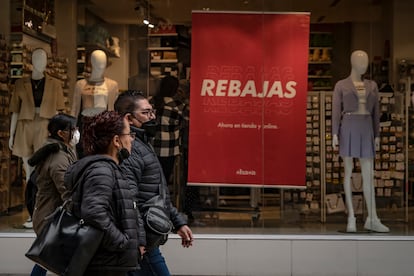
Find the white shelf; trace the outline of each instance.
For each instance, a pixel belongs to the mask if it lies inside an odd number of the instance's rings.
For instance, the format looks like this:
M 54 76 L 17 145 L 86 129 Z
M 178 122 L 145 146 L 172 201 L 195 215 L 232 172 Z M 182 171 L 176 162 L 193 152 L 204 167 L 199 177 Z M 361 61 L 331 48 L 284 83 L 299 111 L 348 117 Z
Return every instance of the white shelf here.
M 163 59 L 157 60 L 153 59 L 152 61 L 151 59 L 151 63 L 177 63 L 178 61 L 178 59 Z
M 152 37 L 157 36 L 178 36 L 178 34 L 176 33 L 151 33 L 147 35 L 150 36 L 154 36 Z
M 170 50 L 171 51 L 178 50 L 178 47 L 148 47 L 148 50 L 153 51 L 166 51 Z
M 308 78 L 318 79 L 322 79 L 331 78 L 333 77 L 330 75 L 308 75 Z
M 308 64 L 330 64 L 333 62 L 331 61 L 309 61 Z

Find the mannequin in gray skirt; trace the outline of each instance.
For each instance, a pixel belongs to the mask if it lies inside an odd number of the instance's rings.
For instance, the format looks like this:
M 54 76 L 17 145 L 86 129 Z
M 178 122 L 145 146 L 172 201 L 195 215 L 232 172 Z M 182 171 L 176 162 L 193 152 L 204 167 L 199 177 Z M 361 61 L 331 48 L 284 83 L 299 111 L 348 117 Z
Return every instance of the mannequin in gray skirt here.
M 389 228 L 382 224 L 376 213 L 375 191 L 373 181 L 375 151 L 379 149 L 379 123 L 380 119 L 379 106 L 379 96 L 377 84 L 373 81 L 369 80 L 364 80 L 360 77 L 366 72 L 369 62 L 367 53 L 361 50 L 356 50 L 351 55 L 351 63 L 352 69 L 349 77 L 336 83 L 333 95 L 333 112 L 332 121 L 333 147 L 335 150 L 339 147 L 339 153 L 344 162 L 344 188 L 346 203 L 348 214 L 347 232 L 356 232 L 356 221 L 353 208 L 352 201 L 351 179 L 353 167 L 353 158 L 358 158 L 361 166 L 364 199 L 367 205 L 367 209 L 368 215 L 364 225 L 365 229 L 376 232 L 389 232 Z

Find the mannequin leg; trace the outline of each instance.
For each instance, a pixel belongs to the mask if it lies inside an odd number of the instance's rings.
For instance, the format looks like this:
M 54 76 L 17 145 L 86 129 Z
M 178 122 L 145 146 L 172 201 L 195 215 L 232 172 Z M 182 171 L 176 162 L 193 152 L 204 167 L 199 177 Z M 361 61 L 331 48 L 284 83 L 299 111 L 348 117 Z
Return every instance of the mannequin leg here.
M 30 155 L 29 157 L 22 157 L 23 165 L 23 167 L 25 171 L 26 185 L 28 182 L 31 174 L 34 169 L 34 167 L 33 167 L 28 164 L 28 160 L 30 159 Z M 23 227 L 29 229 L 33 228 L 33 225 L 31 216 L 29 216 L 26 221 L 26 222 L 23 223 Z
M 348 212 L 348 220 L 346 232 L 356 232 L 356 223 L 352 202 L 351 175 L 352 177 L 353 165 L 353 158 L 351 157 L 345 157 L 343 158 L 344 164 L 344 183 L 345 201 Z
M 260 189 L 258 188 L 251 188 L 250 191 L 250 206 L 254 208 L 256 208 L 258 205 L 258 203 L 260 195 Z
M 374 160 L 371 158 L 361 158 L 360 160 L 362 176 L 363 188 L 364 198 L 366 202 L 368 216 L 365 223 L 364 227 L 365 229 L 377 232 L 389 232 L 389 228 L 382 224 L 377 215 L 376 209 L 375 192 L 373 181 L 373 173 L 374 171 L 373 166 Z
M 30 176 L 34 169 L 34 167 L 33 167 L 28 164 L 28 160 L 30 159 L 30 155 L 29 157 L 22 157 L 24 170 L 25 170 L 26 179 L 26 183 L 27 183 L 30 177 Z

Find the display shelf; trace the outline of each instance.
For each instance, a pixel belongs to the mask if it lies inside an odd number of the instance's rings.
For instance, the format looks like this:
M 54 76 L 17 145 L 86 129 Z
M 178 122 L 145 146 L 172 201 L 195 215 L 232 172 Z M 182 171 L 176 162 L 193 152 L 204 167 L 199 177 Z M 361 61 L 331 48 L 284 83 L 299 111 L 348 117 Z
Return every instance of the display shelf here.
M 9 138 L 10 119 L 9 108 L 10 93 L 9 90 L 9 71 L 10 53 L 4 36 L 0 35 L 0 106 L 0 175 L 0 214 L 7 213 L 9 206 L 10 175 L 9 168 L 11 155 L 8 144 Z
M 400 106 L 404 101 L 400 96 L 393 93 L 380 93 L 380 107 L 381 117 L 380 130 L 381 146 L 375 157 L 373 186 L 375 190 L 375 194 L 377 206 L 377 211 L 380 215 L 382 210 L 393 208 L 404 208 L 404 202 L 405 159 L 404 146 L 404 115 Z M 332 147 L 331 127 L 332 121 L 332 92 L 324 92 L 325 107 L 324 112 L 325 127 L 324 129 L 325 135 L 321 137 L 325 142 L 325 157 L 323 166 L 325 169 L 325 195 L 336 193 L 341 195 L 345 201 L 343 186 L 344 171 L 342 159 Z M 358 159 L 354 158 L 354 168 L 351 181 L 351 185 L 355 215 L 364 217 L 366 214 L 364 198 L 363 199 L 361 168 Z M 324 213 L 328 218 L 335 215 Z M 339 212 L 345 214 L 346 210 Z
M 55 1 L 53 0 L 36 1 L 16 0 L 10 1 L 11 9 L 10 17 L 11 25 L 11 34 L 12 40 L 21 40 L 21 34 L 24 33 L 44 42 L 49 43 L 54 39 L 56 39 L 56 29 L 54 25 L 55 13 L 54 5 Z
M 150 57 L 151 73 L 154 76 L 161 77 L 168 74 L 176 76 L 178 75 L 178 35 L 175 31 L 174 33 L 175 27 L 173 26 L 170 27 L 171 32 L 164 32 L 160 31 L 155 33 L 151 33 L 151 30 L 148 36 L 148 49 Z
M 332 73 L 331 73 L 333 45 L 333 34 L 329 32 L 311 32 L 310 35 L 309 58 L 308 63 L 308 91 L 332 90 L 333 85 L 332 82 Z
M 319 217 L 321 214 L 321 197 L 322 177 L 323 173 L 321 165 L 322 163 L 321 136 L 321 109 L 320 94 L 316 92 L 309 92 L 307 97 L 306 120 L 306 189 L 285 189 L 281 195 L 283 195 L 283 206 L 293 206 L 298 205 L 299 207 L 300 214 L 309 217 Z

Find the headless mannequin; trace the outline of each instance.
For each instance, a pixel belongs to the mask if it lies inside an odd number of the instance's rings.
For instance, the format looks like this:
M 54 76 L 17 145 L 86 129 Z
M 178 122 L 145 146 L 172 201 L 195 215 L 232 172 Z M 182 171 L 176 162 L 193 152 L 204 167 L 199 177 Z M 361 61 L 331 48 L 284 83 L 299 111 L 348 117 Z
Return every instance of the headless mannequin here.
M 159 88 L 160 83 L 159 79 L 158 79 L 151 75 L 151 73 L 148 68 L 149 54 L 147 50 L 140 50 L 137 55 L 138 73 L 137 75 L 131 76 L 128 80 L 128 90 L 138 90 L 149 93 L 147 96 L 154 96 L 157 92 Z
M 35 49 L 32 54 L 32 61 L 33 69 L 31 79 L 35 81 L 41 81 L 45 77 L 44 72 L 46 68 L 47 62 L 47 53 L 42 49 Z M 15 134 L 16 133 L 16 129 L 19 113 L 13 111 L 11 118 L 10 132 L 9 145 L 9 149 L 13 150 Z M 23 163 L 26 176 L 26 184 L 34 168 L 28 164 L 28 160 L 30 159 L 31 155 L 29 156 L 22 156 Z M 35 110 L 38 115 L 39 109 L 37 106 Z
M 376 210 L 375 196 L 375 192 L 373 184 L 373 175 L 374 169 L 373 165 L 374 161 L 374 157 L 358 157 L 360 162 L 362 175 L 364 198 L 367 206 L 368 216 L 364 226 L 365 229 L 377 232 L 389 232 L 389 228 L 382 224 L 378 218 Z M 349 77 L 352 82 L 357 93 L 358 103 L 358 109 L 351 112 L 346 112 L 342 111 L 342 116 L 369 116 L 370 113 L 367 109 L 367 92 L 364 85 L 364 82 L 361 77 L 366 71 L 368 66 L 368 56 L 365 51 L 357 50 L 352 53 L 351 58 L 351 63 L 352 69 Z M 353 156 L 342 156 L 344 163 L 344 189 L 348 214 L 347 232 L 356 232 L 356 220 L 354 215 L 354 211 L 352 203 L 352 198 L 351 179 L 353 167 Z M 336 151 L 339 145 L 338 136 L 334 129 L 333 138 L 333 147 Z M 374 145 L 377 152 L 379 149 L 379 137 L 375 137 Z
M 105 110 L 113 110 L 113 106 L 116 98 L 118 95 L 119 91 L 117 82 L 108 78 L 104 77 L 104 75 L 107 65 L 107 55 L 101 50 L 94 50 L 91 55 L 91 63 L 92 69 L 90 77 L 88 79 L 84 79 L 77 81 L 73 98 L 71 111 L 71 115 L 78 117 L 80 114 L 84 116 L 93 116 Z

